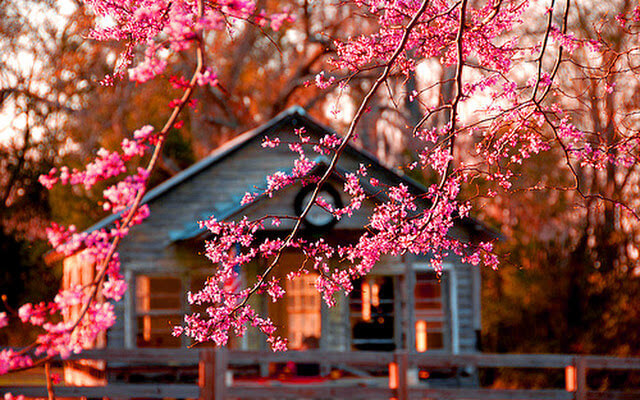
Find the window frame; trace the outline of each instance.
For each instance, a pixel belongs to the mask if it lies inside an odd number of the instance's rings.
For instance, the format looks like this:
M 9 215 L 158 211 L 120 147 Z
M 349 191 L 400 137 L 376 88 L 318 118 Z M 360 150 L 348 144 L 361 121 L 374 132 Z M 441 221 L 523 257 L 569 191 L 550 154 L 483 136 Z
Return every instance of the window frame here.
M 450 262 L 442 262 L 442 269 L 441 284 L 442 286 L 441 293 L 444 317 L 443 334 L 443 347 L 440 349 L 427 350 L 427 352 L 451 354 L 459 354 L 460 328 L 458 311 L 457 271 L 454 263 Z M 414 274 L 430 272 L 435 272 L 429 262 L 419 261 L 412 264 Z M 415 352 L 415 314 L 412 318 L 414 323 L 413 330 L 414 342 L 412 348 Z
M 131 293 L 133 298 L 132 313 L 131 319 L 133 340 L 132 341 L 135 348 L 159 348 L 158 346 L 150 345 L 140 346 L 139 335 L 145 335 L 144 328 L 141 329 L 139 318 L 149 318 L 150 335 L 153 336 L 154 333 L 151 327 L 151 317 L 176 316 L 180 318 L 174 323 L 179 324 L 182 322 L 182 315 L 188 312 L 184 295 L 185 281 L 185 277 L 180 274 L 173 274 L 168 271 L 166 272 L 139 272 L 135 273 L 132 279 L 134 289 Z M 176 308 L 171 308 L 151 309 L 151 298 L 149 298 L 149 310 L 142 310 L 140 306 L 140 281 L 142 278 L 153 279 L 176 279 L 179 283 L 179 289 L 176 294 L 180 306 Z M 174 346 L 163 346 L 161 347 L 179 348 L 186 344 L 184 338 L 180 338 L 178 343 Z M 166 333 L 171 334 L 171 330 L 169 328 Z M 163 293 L 164 294 L 169 294 L 169 292 Z M 155 333 L 159 333 L 157 329 Z
M 433 279 L 429 279 L 428 281 L 438 280 L 436 273 L 432 269 L 424 270 L 414 269 L 413 304 L 412 327 L 410 327 L 413 331 L 411 347 L 411 351 L 419 352 L 418 347 L 418 333 L 417 329 L 419 321 L 424 321 L 426 325 L 427 343 L 425 352 L 432 353 L 442 353 L 449 352 L 451 348 L 451 342 L 450 297 L 450 270 L 448 269 L 443 272 L 439 280 L 440 281 L 434 284 L 439 286 L 439 302 L 440 306 L 439 311 L 439 315 L 418 309 L 417 305 L 419 301 L 416 292 L 419 282 L 418 275 L 433 275 Z M 429 326 L 429 322 L 442 324 L 435 332 L 442 335 L 441 343 L 442 347 L 431 348 L 428 344 Z M 429 298 L 434 299 L 435 297 Z

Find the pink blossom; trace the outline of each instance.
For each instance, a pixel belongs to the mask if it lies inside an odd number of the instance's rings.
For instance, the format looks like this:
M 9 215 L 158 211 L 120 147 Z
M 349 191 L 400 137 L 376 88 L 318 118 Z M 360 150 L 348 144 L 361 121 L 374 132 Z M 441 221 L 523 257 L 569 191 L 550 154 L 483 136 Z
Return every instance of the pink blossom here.
M 207 85 L 212 86 L 216 86 L 218 83 L 217 74 L 214 73 L 210 68 L 206 68 L 204 72 L 199 72 L 196 77 L 198 86 L 205 86 Z
M 331 86 L 331 85 L 335 80 L 334 76 L 327 79 L 326 79 L 324 75 L 324 71 L 316 75 L 315 80 L 316 86 L 321 89 L 326 89 Z
M 146 125 L 139 129 L 134 132 L 133 137 L 138 140 L 142 140 L 146 139 L 152 134 L 154 130 L 153 126 L 149 125 Z
M 135 67 L 128 70 L 129 78 L 131 80 L 139 83 L 143 83 L 148 81 L 156 76 L 160 74 L 166 69 L 167 63 L 165 60 L 161 60 L 154 57 L 147 57 L 144 61 L 140 63 Z
M 279 31 L 282 26 L 285 22 L 295 22 L 295 16 L 292 15 L 287 12 L 283 12 L 285 13 L 277 13 L 272 15 L 271 18 L 270 26 L 273 31 Z
M 120 279 L 112 280 L 111 279 L 106 282 L 105 283 L 101 293 L 106 297 L 104 298 L 112 299 L 118 302 L 122 298 L 127 289 L 127 284 L 124 280 Z
M 280 139 L 276 137 L 272 139 L 268 138 L 270 137 L 265 136 L 262 143 L 262 147 L 269 148 L 273 148 L 277 147 L 280 143 Z
M 267 289 L 266 290 L 270 297 L 271 296 L 273 302 L 275 302 L 279 299 L 282 298 L 285 293 L 284 289 L 279 285 L 279 279 L 271 279 L 267 285 Z

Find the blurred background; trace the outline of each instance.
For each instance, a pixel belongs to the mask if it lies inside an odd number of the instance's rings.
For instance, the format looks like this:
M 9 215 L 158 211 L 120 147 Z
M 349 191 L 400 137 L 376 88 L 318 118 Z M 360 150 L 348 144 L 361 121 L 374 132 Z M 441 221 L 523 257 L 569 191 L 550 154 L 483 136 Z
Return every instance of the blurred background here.
M 160 126 L 170 113 L 169 102 L 180 93 L 169 84 L 171 77 L 187 75 L 193 63 L 188 52 L 169 58 L 169 68 L 163 77 L 140 86 L 124 80 L 112 87 L 99 85 L 98 80 L 112 71 L 121 50 L 120 45 L 84 39 L 94 20 L 81 3 L 72 1 L 1 0 L 0 5 L 0 258 L 0 292 L 7 296 L 0 312 L 27 302 L 51 298 L 58 290 L 61 271 L 43 262 L 47 247 L 45 229 L 51 221 L 75 225 L 81 230 L 105 215 L 99 205 L 103 186 L 87 191 L 81 188 L 57 187 L 49 192 L 36 182 L 38 176 L 59 165 L 82 166 L 98 148 L 116 149 L 123 138 L 144 124 Z M 474 216 L 503 234 L 496 248 L 501 258 L 500 270 L 483 269 L 482 351 L 504 353 L 568 353 L 640 356 L 640 308 L 639 225 L 613 203 L 593 197 L 583 198 L 569 189 L 574 181 L 561 154 L 551 151 L 536 155 L 524 166 L 517 166 L 514 187 L 497 189 L 495 198 L 474 198 L 479 183 L 470 183 L 461 197 L 471 199 L 476 207 Z M 375 22 L 360 11 L 328 1 L 258 0 L 258 8 L 290 7 L 298 19 L 277 32 L 262 32 L 249 24 L 237 24 L 232 31 L 210 33 L 207 60 L 217 74 L 221 85 L 197 91 L 192 106 L 183 112 L 184 128 L 171 130 L 158 168 L 153 177 L 153 185 L 177 173 L 233 137 L 264 122 L 293 104 L 303 106 L 312 116 L 341 132 L 377 73 L 364 73 L 351 78 L 347 89 L 337 83 L 322 91 L 315 86 L 316 75 L 324 70 L 338 82 L 350 77 L 332 68 L 329 62 L 335 53 L 334 38 L 366 33 L 375 29 Z M 551 101 L 565 106 L 601 146 L 637 129 L 639 97 L 635 52 L 624 60 L 615 56 L 637 45 L 633 36 L 623 35 L 620 23 L 602 23 L 598 34 L 593 28 L 607 17 L 627 12 L 635 5 L 630 1 L 578 3 L 570 15 L 570 31 L 578 37 L 608 43 L 592 53 L 578 48 L 558 70 L 561 89 L 551 95 Z M 389 90 L 379 91 L 360 126 L 357 143 L 394 167 L 408 165 L 415 159 L 419 145 L 407 135 L 421 118 L 424 104 L 451 96 L 451 69 L 443 68 L 437 59 L 423 59 L 410 80 L 400 75 L 391 77 Z M 635 162 L 613 165 L 602 171 L 587 165 L 576 165 L 585 193 L 597 193 L 639 209 L 637 158 Z M 505 371 L 500 376 L 489 374 L 484 378 L 504 387 L 524 383 L 535 386 L 563 379 L 549 374 L 526 375 Z M 10 329 L 0 330 L 0 344 L 18 346 L 35 337 L 38 332 L 26 331 L 14 320 Z M 474 142 L 459 142 L 457 152 L 470 160 Z M 526 25 L 520 33 L 538 41 L 541 27 Z M 427 184 L 433 176 L 417 171 L 407 173 Z M 423 105 L 409 99 L 413 90 L 420 93 Z M 446 121 L 436 118 L 431 126 L 440 126 Z M 608 149 L 615 158 L 616 148 Z M 614 384 L 602 379 L 601 385 Z

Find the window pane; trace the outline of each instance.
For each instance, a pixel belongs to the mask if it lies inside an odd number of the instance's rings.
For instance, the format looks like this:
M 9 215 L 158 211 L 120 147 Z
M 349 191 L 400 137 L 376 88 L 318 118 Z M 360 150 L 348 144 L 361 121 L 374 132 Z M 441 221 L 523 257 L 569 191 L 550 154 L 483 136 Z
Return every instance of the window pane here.
M 444 315 L 442 293 L 442 287 L 440 282 L 435 273 L 418 273 L 416 276 L 416 284 L 414 292 L 415 303 L 416 337 L 416 349 L 419 351 L 425 351 L 435 349 L 440 349 L 444 347 L 444 339 L 443 335 L 444 327 Z
M 180 278 L 139 275 L 136 279 L 137 343 L 138 347 L 173 347 L 180 346 L 182 340 L 171 335 L 174 326 L 180 324 L 182 319 L 182 283 Z
M 137 347 L 179 347 L 181 343 L 181 339 L 171 335 L 174 325 L 181 323 L 181 315 L 175 313 L 174 315 L 158 316 L 139 316 L 137 319 L 138 323 L 137 330 Z
M 150 277 L 151 284 L 151 288 L 152 292 L 159 294 L 164 293 L 173 293 L 181 291 L 181 281 L 179 278 L 169 277 Z
M 395 349 L 394 328 L 394 303 L 393 278 L 389 276 L 371 276 L 365 279 L 354 281 L 354 288 L 349 297 L 349 304 L 352 335 L 352 344 L 354 349 L 361 350 L 389 351 Z
M 181 299 L 179 295 L 175 295 L 173 296 L 152 296 L 150 300 L 150 309 L 181 309 Z
M 182 304 L 182 296 L 181 279 L 172 277 L 137 276 L 136 281 L 136 308 L 138 313 L 143 313 L 158 309 L 175 310 L 181 310 Z
M 319 339 L 321 334 L 321 321 L 320 294 L 316 289 L 314 285 L 318 275 L 309 273 L 298 277 L 292 281 L 287 279 L 285 284 L 287 293 L 286 296 L 288 319 L 287 336 L 289 340 L 289 344 L 292 349 L 300 349 L 305 344 L 314 339 Z

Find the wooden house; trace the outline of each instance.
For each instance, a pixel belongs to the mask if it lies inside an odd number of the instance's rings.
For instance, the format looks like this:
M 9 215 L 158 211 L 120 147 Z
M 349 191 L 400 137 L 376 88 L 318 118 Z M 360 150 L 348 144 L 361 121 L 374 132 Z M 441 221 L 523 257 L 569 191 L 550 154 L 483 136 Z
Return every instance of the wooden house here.
M 309 189 L 298 186 L 288 187 L 271 198 L 263 198 L 243 208 L 238 204 L 246 191 L 265 186 L 265 177 L 274 172 L 291 168 L 295 155 L 284 145 L 274 149 L 264 149 L 261 145 L 265 136 L 279 137 L 282 142 L 295 141 L 294 129 L 304 127 L 311 138 L 319 138 L 332 131 L 313 120 L 302 108 L 293 107 L 262 126 L 237 137 L 213 152 L 207 157 L 148 192 L 144 200 L 152 212 L 146 222 L 133 228 L 119 248 L 123 272 L 129 286 L 126 296 L 117 306 L 117 322 L 108 332 L 105 344 L 109 348 L 174 347 L 188 345 L 188 340 L 171 336 L 172 325 L 179 324 L 184 313 L 189 311 L 185 293 L 200 286 L 215 268 L 202 254 L 206 233 L 195 223 L 214 214 L 219 220 L 270 214 L 298 214 Z M 270 314 L 293 349 L 314 346 L 329 350 L 404 350 L 455 353 L 477 351 L 480 326 L 480 270 L 451 257 L 446 259 L 443 276 L 439 279 L 429 266 L 428 254 L 421 257 L 408 256 L 384 259 L 365 279 L 355 283 L 355 289 L 348 297 L 339 299 L 335 307 L 328 309 L 312 286 L 313 274 L 286 283 L 286 297 L 279 303 L 259 299 L 255 305 Z M 369 175 L 387 184 L 405 183 L 414 193 L 424 192 L 424 187 L 400 173 L 386 167 L 365 151 L 349 146 L 338 163 L 338 169 L 323 192 L 337 204 L 348 201 L 342 189 L 344 172 L 356 170 L 361 163 L 369 167 Z M 320 209 L 313 211 L 306 222 L 303 235 L 323 235 L 330 241 L 348 241 L 360 234 L 375 204 L 373 195 L 352 217 L 337 221 Z M 88 264 L 80 253 L 63 260 L 66 285 L 91 279 Z M 451 234 L 470 240 L 486 238 L 488 231 L 472 219 L 461 219 Z M 253 350 L 265 348 L 264 338 L 251 330 L 244 338 L 231 340 L 230 348 Z M 244 269 L 242 278 L 249 281 L 263 266 L 255 264 Z M 286 253 L 283 258 L 291 268 L 296 268 L 301 260 L 299 255 Z M 270 227 L 272 235 L 284 235 L 291 226 L 284 222 L 278 227 Z M 88 229 L 93 230 L 108 226 L 115 219 L 108 217 Z

